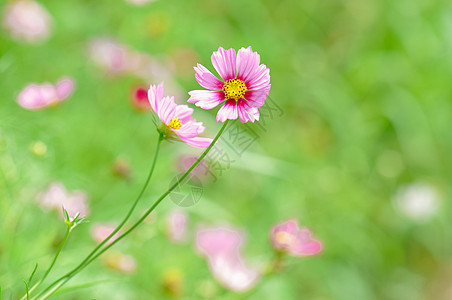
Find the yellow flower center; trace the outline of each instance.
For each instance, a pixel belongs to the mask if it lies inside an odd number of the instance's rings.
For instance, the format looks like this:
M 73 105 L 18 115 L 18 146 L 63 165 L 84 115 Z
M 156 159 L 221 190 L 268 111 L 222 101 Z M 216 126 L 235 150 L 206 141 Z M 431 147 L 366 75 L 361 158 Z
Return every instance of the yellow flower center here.
M 233 99 L 237 101 L 238 100 L 244 97 L 245 93 L 247 90 L 247 88 L 245 84 L 242 80 L 238 79 L 228 79 L 223 86 L 222 90 L 224 93 L 226 98 L 229 99 Z
M 291 245 L 295 242 L 296 238 L 294 235 L 286 232 L 280 231 L 282 232 L 278 232 L 275 237 L 276 241 L 281 244 Z
M 175 129 L 180 129 L 182 125 L 181 121 L 176 117 L 175 117 L 169 122 L 168 127 Z

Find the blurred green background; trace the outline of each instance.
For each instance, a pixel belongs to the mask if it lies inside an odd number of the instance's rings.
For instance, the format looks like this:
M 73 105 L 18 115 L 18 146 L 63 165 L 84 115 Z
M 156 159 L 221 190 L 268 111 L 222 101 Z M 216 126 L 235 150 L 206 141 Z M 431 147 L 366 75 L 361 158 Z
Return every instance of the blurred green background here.
M 0 283 L 4 299 L 16 299 L 25 292 L 24 282 L 38 262 L 38 276 L 44 272 L 64 234 L 65 226 L 56 212 L 44 213 L 36 203 L 36 195 L 54 181 L 62 181 L 68 190 L 83 190 L 88 194 L 91 213 L 87 223 L 75 229 L 49 279 L 54 279 L 76 265 L 95 245 L 89 233 L 93 222 L 120 222 L 143 183 L 152 159 L 157 136 L 150 114 L 136 112 L 129 104 L 131 87 L 136 84 L 157 84 L 161 79 L 171 78 L 180 92 L 176 101 L 182 104 L 188 97 L 187 91 L 200 88 L 194 77 L 193 67 L 198 61 L 213 71 L 209 56 L 220 46 L 237 49 L 251 45 L 271 71 L 271 99 L 281 107 L 283 115 L 266 121 L 264 130 L 255 124 L 246 124 L 259 134 L 259 139 L 215 182 L 205 183 L 202 198 L 196 205 L 185 209 L 190 215 L 190 236 L 199 224 L 231 224 L 247 232 L 246 255 L 249 262 L 264 262 L 273 256 L 268 237 L 272 225 L 291 217 L 297 218 L 301 225 L 310 227 L 326 247 L 320 256 L 288 259 L 284 272 L 264 277 L 250 292 L 238 294 L 228 291 L 214 281 L 203 258 L 197 255 L 192 241 L 179 245 L 171 243 L 165 235 L 165 214 L 176 206 L 167 198 L 151 220 L 118 245 L 115 250 L 135 256 L 138 268 L 131 275 L 117 272 L 96 261 L 66 286 L 102 281 L 98 284 L 56 295 L 54 299 L 169 299 L 173 297 L 161 286 L 169 274 L 176 272 L 182 299 L 452 299 L 452 245 L 450 193 L 452 158 L 452 96 L 452 8 L 449 1 L 416 0 L 262 1 L 159 1 L 136 7 L 123 1 L 48 0 L 41 3 L 53 17 L 52 36 L 46 41 L 35 45 L 15 41 L 5 28 L 0 33 L 0 169 Z M 170 75 L 164 78 L 159 71 L 147 80 L 132 74 L 108 74 L 88 57 L 87 48 L 90 40 L 98 37 L 109 37 L 160 62 Z M 63 75 L 72 76 L 76 82 L 75 93 L 62 105 L 35 112 L 25 110 L 16 103 L 17 94 L 30 82 L 54 82 Z M 200 150 L 181 143 L 164 143 L 154 178 L 134 217 L 147 208 L 167 187 L 177 170 L 176 161 L 181 153 L 200 154 Z M 420 184 L 428 187 L 436 197 L 424 201 L 433 212 L 422 218 L 411 217 L 397 201 L 401 188 Z M 217 109 L 209 111 L 195 110 L 194 116 L 206 124 L 206 135 L 213 137 L 220 126 L 214 122 Z M 112 174 L 112 164 L 119 158 L 130 163 L 131 179 L 125 180 Z M 45 155 L 37 155 L 30 147 L 38 140 L 47 146 Z

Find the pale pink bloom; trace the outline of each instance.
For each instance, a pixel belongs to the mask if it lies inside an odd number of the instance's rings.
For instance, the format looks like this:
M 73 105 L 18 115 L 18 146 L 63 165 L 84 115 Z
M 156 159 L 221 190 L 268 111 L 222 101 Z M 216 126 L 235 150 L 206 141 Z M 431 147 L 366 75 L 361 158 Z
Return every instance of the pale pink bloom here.
M 294 256 L 306 256 L 318 254 L 322 251 L 323 247 L 322 242 L 313 238 L 311 231 L 307 228 L 298 228 L 298 221 L 294 219 L 291 219 L 273 226 L 271 231 L 270 238 L 274 248 L 280 251 L 286 252 Z
M 126 45 L 120 43 L 110 38 L 95 38 L 90 41 L 88 48 L 89 56 L 93 61 L 107 72 L 111 74 L 121 75 L 126 74 L 132 74 L 141 78 L 147 81 L 154 77 L 156 73 L 165 77 L 169 76 L 168 70 L 157 61 L 147 54 L 137 51 Z
M 49 185 L 48 189 L 44 192 L 39 194 L 37 198 L 38 202 L 43 209 L 52 210 L 57 210 L 63 218 L 62 208 L 66 209 L 70 218 L 73 219 L 78 212 L 81 217 L 85 217 L 89 215 L 89 210 L 87 202 L 87 196 L 84 192 L 80 191 L 73 191 L 70 193 L 67 192 L 63 184 L 58 182 L 54 182 Z
M 126 2 L 130 3 L 130 4 L 138 6 L 142 6 L 148 3 L 154 2 L 157 0 L 126 0 Z
M 181 210 L 172 210 L 167 216 L 167 227 L 168 233 L 170 238 L 173 242 L 180 243 L 185 241 L 187 236 L 187 231 L 188 215 L 185 211 Z
M 209 90 L 194 90 L 189 92 L 190 97 L 188 102 L 205 109 L 211 109 L 225 102 L 217 113 L 217 121 L 224 122 L 228 119 L 235 119 L 239 118 L 241 122 L 245 123 L 249 121 L 253 122 L 259 119 L 259 113 L 258 108 L 262 107 L 269 93 L 270 87 L 270 70 L 264 64 L 260 64 L 260 57 L 257 52 L 253 52 L 251 47 L 246 48 L 242 48 L 236 53 L 235 49 L 230 49 L 226 50 L 220 46 L 218 51 L 214 52 L 211 57 L 212 64 L 221 77 L 223 81 L 220 80 L 201 64 L 194 68 L 196 73 L 195 75 L 196 79 L 200 85 Z
M 181 140 L 190 145 L 196 147 L 205 148 L 209 146 L 213 139 L 197 136 L 204 132 L 205 128 L 202 124 L 202 122 L 196 122 L 196 120 L 191 118 L 194 110 L 186 105 L 177 105 L 174 101 L 174 97 L 168 97 L 170 96 L 163 97 L 163 82 L 157 86 L 151 85 L 148 92 L 148 96 L 151 107 L 166 127 L 168 134 L 175 133 Z
M 53 106 L 65 100 L 73 93 L 75 84 L 73 79 L 65 77 L 58 81 L 55 85 L 48 83 L 39 84 L 31 83 L 26 86 L 19 94 L 17 100 L 18 104 L 24 108 L 30 110 L 38 110 L 49 106 Z
M 96 38 L 90 41 L 89 48 L 89 53 L 93 61 L 105 69 L 109 72 L 114 73 L 120 73 L 129 71 L 132 67 L 130 64 L 130 56 L 128 47 L 118 43 L 111 39 L 107 38 Z
M 207 258 L 209 268 L 213 275 L 222 285 L 231 290 L 239 292 L 248 290 L 258 283 L 261 274 L 257 269 L 249 266 L 244 261 L 241 250 L 244 237 L 236 229 L 221 227 L 198 230 L 196 237 L 196 245 L 199 252 Z
M 94 240 L 98 243 L 100 243 L 103 241 L 115 230 L 116 226 L 104 223 L 95 223 L 91 228 L 91 235 Z M 109 244 L 111 243 L 119 237 L 119 233 L 118 232 L 113 235 L 113 237 L 106 243 Z
M 134 86 L 132 90 L 132 94 L 130 98 L 130 100 L 132 107 L 139 111 L 144 112 L 152 111 L 148 98 L 148 93 L 146 89 L 142 86 Z
M 204 183 L 216 177 L 212 174 L 211 167 L 207 161 L 202 160 L 192 171 L 191 174 Z M 183 173 L 187 171 L 196 161 L 199 158 L 194 154 L 180 154 L 175 162 L 176 170 Z
M 3 27 L 10 31 L 13 37 L 18 40 L 23 40 L 32 43 L 46 40 L 50 35 L 52 18 L 45 8 L 38 3 L 32 0 L 20 0 L 18 1 L 14 1 L 5 6 L 5 9 L 3 19 Z

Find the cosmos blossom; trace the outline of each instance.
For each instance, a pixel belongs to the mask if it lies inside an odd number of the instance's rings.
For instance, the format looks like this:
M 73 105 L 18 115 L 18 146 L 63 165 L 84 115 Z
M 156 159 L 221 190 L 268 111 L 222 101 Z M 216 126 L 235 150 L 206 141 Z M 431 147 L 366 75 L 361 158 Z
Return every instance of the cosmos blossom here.
M 66 209 L 70 218 L 73 219 L 78 212 L 81 217 L 85 217 L 89 215 L 89 210 L 87 202 L 87 195 L 81 191 L 77 191 L 67 192 L 63 184 L 59 182 L 52 182 L 49 186 L 45 192 L 41 193 L 37 196 L 37 200 L 40 206 L 45 210 L 56 210 L 60 213 L 61 217 L 64 217 L 62 210 L 62 208 Z
M 19 94 L 17 98 L 18 104 L 22 107 L 29 110 L 38 110 L 50 106 L 56 105 L 65 100 L 73 93 L 75 84 L 73 79 L 68 77 L 64 77 L 59 80 L 55 85 L 48 83 L 39 84 L 33 83 L 28 84 Z
M 202 122 L 198 122 L 192 118 L 193 109 L 188 107 L 187 105 L 177 105 L 174 100 L 174 97 L 168 97 L 170 96 L 163 97 L 163 82 L 157 86 L 151 85 L 148 91 L 148 96 L 151 107 L 163 123 L 160 129 L 161 132 L 164 132 L 164 137 L 169 137 L 174 134 L 175 134 L 184 142 L 194 147 L 205 148 L 209 146 L 213 139 L 197 136 L 204 132 L 205 128 L 202 124 Z
M 48 39 L 51 33 L 51 28 L 52 18 L 45 8 L 35 1 L 31 0 L 21 0 L 17 1 L 13 1 L 6 5 L 3 18 L 3 25 L 11 34 L 14 39 L 31 43 L 39 42 Z
M 271 242 L 274 248 L 279 251 L 286 252 L 294 256 L 306 256 L 318 254 L 322 251 L 323 247 L 322 243 L 318 240 L 312 238 L 312 232 L 307 228 L 299 228 L 298 221 L 294 219 L 291 219 L 273 226 L 270 235 Z
M 221 104 L 223 104 L 217 114 L 217 121 L 224 122 L 228 119 L 235 119 L 239 118 L 242 123 L 259 120 L 259 113 L 258 109 L 262 107 L 269 93 L 270 87 L 270 70 L 264 64 L 260 64 L 260 56 L 257 52 L 253 52 L 252 47 L 242 48 L 236 53 L 235 49 L 230 49 L 226 50 L 220 46 L 218 51 L 213 52 L 211 59 L 213 66 L 223 80 L 220 80 L 201 64 L 194 66 L 196 79 L 200 85 L 209 90 L 194 90 L 189 92 L 190 97 L 188 102 L 204 109 L 211 109 Z
M 199 252 L 207 258 L 209 268 L 213 275 L 222 285 L 231 290 L 241 292 L 248 290 L 254 286 L 260 278 L 261 274 L 258 270 L 247 265 L 244 261 L 241 251 L 242 244 L 244 239 L 242 234 L 235 229 L 224 227 L 215 227 L 213 228 L 207 228 L 198 230 L 196 236 L 196 246 Z

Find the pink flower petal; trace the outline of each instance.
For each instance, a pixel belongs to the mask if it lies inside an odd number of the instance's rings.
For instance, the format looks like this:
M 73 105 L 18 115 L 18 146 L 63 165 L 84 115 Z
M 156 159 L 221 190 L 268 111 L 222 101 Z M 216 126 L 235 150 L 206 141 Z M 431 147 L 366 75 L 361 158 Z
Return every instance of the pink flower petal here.
M 246 100 L 242 99 L 240 99 L 237 103 L 238 108 L 238 112 L 239 118 L 242 123 L 245 123 L 249 121 L 254 122 L 255 120 L 259 120 L 259 112 L 257 108 L 249 106 L 249 105 Z
M 256 285 L 261 275 L 256 269 L 248 267 L 243 261 L 242 257 L 239 254 L 231 256 L 218 256 L 214 258 L 208 259 L 209 267 L 214 277 L 224 286 L 232 291 L 241 292 L 247 291 Z
M 298 230 L 300 231 L 297 234 L 297 240 L 294 244 L 291 249 L 291 254 L 297 256 L 302 256 L 313 255 L 317 254 L 321 252 L 323 248 L 323 246 L 321 242 L 312 238 L 312 234 L 310 230 L 306 228 Z
M 190 138 L 180 137 L 183 141 L 189 145 L 200 148 L 206 148 L 212 143 L 213 139 L 204 137 L 194 137 Z
M 166 96 L 168 97 L 163 97 L 161 101 L 159 110 L 157 112 L 158 115 L 161 120 L 167 125 L 168 125 L 170 121 L 174 118 L 175 114 L 175 111 L 177 106 L 174 101 L 174 97 L 170 97 Z
M 245 96 L 244 97 L 247 101 L 249 106 L 255 107 L 258 108 L 262 107 L 266 100 L 268 96 L 270 88 L 270 85 L 265 86 L 267 87 L 261 89 L 255 90 L 249 90 L 245 92 Z
M 150 104 L 152 108 L 155 112 L 158 112 L 159 110 L 159 102 L 162 100 L 163 96 L 163 82 L 161 82 L 158 86 L 152 85 L 150 85 L 150 87 L 148 91 L 148 96 Z
M 217 114 L 217 119 L 216 117 L 217 122 L 224 122 L 228 119 L 237 119 L 238 117 L 238 113 L 237 102 L 234 100 L 227 100 L 223 106 L 220 109 Z
M 175 114 L 182 123 L 184 123 L 188 121 L 190 119 L 193 112 L 194 111 L 193 108 L 190 108 L 186 105 L 177 105 L 175 112 Z
M 237 252 L 238 247 L 242 244 L 243 240 L 243 235 L 236 230 L 224 227 L 217 227 L 213 228 L 203 229 L 197 231 L 196 236 L 196 246 L 198 250 L 203 254 L 207 256 L 212 258 L 221 255 L 229 255 Z
M 67 98 L 73 93 L 75 85 L 74 80 L 70 78 L 66 77 L 61 79 L 56 83 L 56 92 L 57 96 L 59 99 L 61 101 Z
M 230 49 L 226 50 L 220 46 L 218 50 L 212 53 L 211 59 L 213 66 L 224 81 L 231 79 L 236 77 L 236 53 L 235 49 Z
M 187 102 L 191 103 L 195 103 L 195 105 L 204 109 L 211 109 L 217 106 L 226 99 L 223 92 L 221 91 L 216 91 L 198 90 L 194 90 L 189 92 L 190 97 Z
M 265 66 L 267 65 L 261 64 L 255 71 L 255 72 L 252 77 L 248 78 L 245 82 L 246 85 L 248 89 L 249 90 L 266 88 L 270 83 L 270 69 Z
M 207 89 L 214 90 L 221 90 L 224 84 L 224 83 L 215 76 L 206 68 L 202 65 L 197 63 L 197 67 L 194 67 L 196 74 L 195 72 L 195 77 L 199 84 L 203 87 Z
M 41 95 L 40 88 L 38 85 L 34 84 L 29 84 L 18 96 L 17 101 L 20 106 L 26 109 L 33 110 L 37 110 L 46 106 L 47 103 L 45 98 Z
M 260 57 L 258 53 L 252 51 L 251 47 L 245 48 L 242 47 L 238 52 L 237 57 L 237 78 L 242 80 L 247 84 L 256 72 L 260 62 Z

